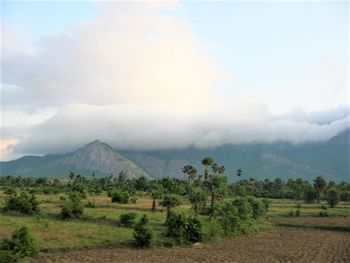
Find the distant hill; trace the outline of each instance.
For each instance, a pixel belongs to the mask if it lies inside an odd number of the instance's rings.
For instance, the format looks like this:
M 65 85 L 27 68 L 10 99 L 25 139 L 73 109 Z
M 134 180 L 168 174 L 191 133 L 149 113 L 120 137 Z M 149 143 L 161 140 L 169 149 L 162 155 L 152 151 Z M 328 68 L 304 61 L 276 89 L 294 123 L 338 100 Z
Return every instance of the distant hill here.
M 308 180 L 312 180 L 317 176 L 324 176 L 327 180 L 342 181 L 350 181 L 350 130 L 348 129 L 325 142 L 311 143 L 307 143 L 295 145 L 287 142 L 279 142 L 267 144 L 247 144 L 225 145 L 213 148 L 205 149 L 191 148 L 179 150 L 141 151 L 137 152 L 133 151 L 123 151 L 122 153 L 137 164 L 154 177 L 158 178 L 168 176 L 182 178 L 182 167 L 186 164 L 190 164 L 194 165 L 202 172 L 203 168 L 199 161 L 205 156 L 211 156 L 220 164 L 225 165 L 228 177 L 231 181 L 236 179 L 235 172 L 238 168 L 242 169 L 244 174 L 242 178 L 255 178 L 259 179 L 280 177 L 285 179 L 292 178 L 301 177 Z
M 49 155 L 42 157 L 26 156 L 14 161 L 1 162 L 1 175 L 44 176 L 65 176 L 72 170 L 84 175 L 89 175 L 93 172 L 97 175 L 117 174 L 123 169 L 128 171 L 130 177 L 144 176 L 150 178 L 160 178 L 166 176 L 182 178 L 182 166 L 189 164 L 195 165 L 201 174 L 203 169 L 200 162 L 203 157 L 210 156 L 214 158 L 217 163 L 225 165 L 228 177 L 231 181 L 236 180 L 235 171 L 239 168 L 243 170 L 243 178 L 255 178 L 259 179 L 280 177 L 284 179 L 301 177 L 310 181 L 317 176 L 324 176 L 327 180 L 340 181 L 350 181 L 350 130 L 348 129 L 325 142 L 299 144 L 295 145 L 287 142 L 279 142 L 267 144 L 231 144 L 207 149 L 189 148 L 181 150 L 135 151 L 117 151 L 106 144 L 96 141 L 85 146 L 72 153 L 61 155 Z
M 1 175 L 44 176 L 66 176 L 70 171 L 74 171 L 83 175 L 91 175 L 93 172 L 97 175 L 104 175 L 117 174 L 123 170 L 127 171 L 130 178 L 142 176 L 149 178 L 150 177 L 144 170 L 124 156 L 119 153 L 106 144 L 99 141 L 95 141 L 88 144 L 74 152 L 62 155 L 48 155 L 43 157 L 33 156 L 26 156 L 14 161 L 5 162 L 1 162 Z

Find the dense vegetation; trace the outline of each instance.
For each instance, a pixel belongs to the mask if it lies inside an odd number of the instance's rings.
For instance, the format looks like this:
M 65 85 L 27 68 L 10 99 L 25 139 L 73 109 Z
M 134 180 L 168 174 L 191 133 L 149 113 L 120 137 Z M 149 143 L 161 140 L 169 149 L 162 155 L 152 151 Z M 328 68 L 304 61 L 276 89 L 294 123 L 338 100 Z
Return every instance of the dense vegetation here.
M 301 200 L 307 204 L 318 203 L 326 201 L 331 209 L 336 207 L 339 201 L 350 201 L 350 184 L 345 182 L 337 183 L 327 182 L 321 177 L 316 177 L 312 183 L 301 179 L 290 179 L 286 182 L 278 178 L 271 180 L 240 179 L 244 176 L 244 171 L 238 169 L 235 173 L 240 180 L 234 183 L 229 183 L 225 175 L 225 167 L 218 165 L 211 157 L 205 157 L 202 162 L 203 168 L 203 174 L 199 174 L 194 166 L 187 165 L 183 168 L 184 180 L 166 177 L 158 180 L 147 180 L 143 177 L 135 179 L 129 179 L 126 171 L 120 172 L 118 176 L 98 177 L 93 175 L 89 178 L 71 172 L 66 179 L 31 178 L 15 177 L 9 176 L 0 178 L 0 184 L 5 198 L 3 208 L 4 212 L 13 211 L 35 216 L 44 229 L 48 228 L 49 217 L 67 222 L 71 220 L 98 221 L 109 223 L 106 217 L 108 213 L 102 215 L 98 218 L 91 213 L 86 215 L 85 209 L 97 209 L 98 205 L 90 198 L 94 196 L 108 196 L 109 202 L 118 205 L 130 205 L 137 203 L 139 198 L 147 197 L 152 200 L 148 208 L 149 213 L 138 214 L 137 210 L 127 211 L 119 215 L 115 221 L 119 227 L 133 229 L 133 244 L 138 247 L 143 248 L 162 244 L 167 246 L 176 244 L 185 245 L 197 242 L 209 242 L 224 237 L 236 236 L 253 232 L 257 230 L 261 219 L 268 211 L 270 199 L 288 199 Z M 41 213 L 36 195 L 59 195 L 60 212 L 55 215 Z M 7 257 L 16 259 L 23 256 L 35 255 L 36 253 L 18 254 L 17 250 L 2 244 L 1 257 Z M 162 227 L 154 228 L 160 217 L 154 215 L 162 213 L 158 206 L 165 208 L 166 216 L 161 223 Z M 301 204 L 299 203 L 296 210 L 288 211 L 287 216 L 301 216 Z M 323 203 L 318 215 L 324 217 L 330 215 Z M 28 229 L 20 230 L 28 236 Z M 8 240 L 4 240 L 3 244 L 10 244 Z

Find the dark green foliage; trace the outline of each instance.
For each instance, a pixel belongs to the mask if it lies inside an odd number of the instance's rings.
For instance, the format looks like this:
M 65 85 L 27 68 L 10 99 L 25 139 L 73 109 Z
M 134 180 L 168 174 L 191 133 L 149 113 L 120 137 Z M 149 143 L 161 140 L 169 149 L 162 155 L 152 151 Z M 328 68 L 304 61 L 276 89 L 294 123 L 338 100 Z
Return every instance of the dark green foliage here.
M 136 213 L 130 212 L 131 213 L 121 214 L 119 218 L 120 222 L 123 226 L 130 227 L 132 227 L 135 223 L 136 217 L 137 217 Z
M 317 193 L 313 188 L 309 187 L 304 191 L 304 197 L 305 203 L 313 203 L 314 201 L 317 197 Z
M 202 239 L 202 225 L 198 218 L 189 216 L 189 217 L 184 214 L 178 214 L 171 212 L 168 219 L 166 224 L 167 228 L 167 232 L 166 235 L 174 239 L 176 243 L 181 244 L 188 244 L 201 241 Z
M 206 204 L 208 197 L 207 193 L 204 191 L 199 187 L 195 187 L 191 192 L 188 197 L 189 200 L 192 206 L 192 209 L 197 213 L 199 213 L 206 205 Z
M 301 213 L 299 209 L 298 208 L 295 212 L 295 216 L 298 217 L 299 217 Z
M 84 211 L 84 206 L 81 201 L 82 198 L 78 192 L 71 192 L 68 197 L 63 203 L 61 213 L 61 217 L 64 219 L 74 218 L 78 218 L 82 216 Z
M 202 229 L 202 234 L 203 238 L 202 238 L 204 242 L 212 242 L 217 241 L 220 237 L 224 236 L 224 231 L 221 224 L 217 218 L 213 218 L 213 217 L 206 220 L 204 221 Z
M 319 211 L 319 216 L 322 217 L 329 217 L 329 213 L 327 211 L 323 210 Z
M 5 197 L 5 203 L 4 210 L 6 211 L 13 210 L 11 211 L 16 211 L 30 215 L 38 211 L 38 202 L 36 199 L 35 195 L 31 194 L 27 192 L 21 192 L 18 196 L 17 192 L 9 191 L 10 194 Z
M 246 234 L 255 231 L 256 220 L 266 212 L 259 211 L 259 209 L 265 210 L 265 205 L 260 201 L 254 200 L 250 200 L 256 205 L 256 202 L 261 202 L 256 213 L 256 219 L 253 216 L 253 209 L 250 204 L 250 202 L 247 198 L 239 198 L 230 203 L 220 203 L 216 205 L 213 215 L 218 221 L 221 225 L 223 232 L 224 236 L 236 236 L 242 234 Z
M 239 216 L 242 219 L 246 219 L 253 215 L 252 211 L 253 211 L 252 207 L 248 199 L 246 198 L 236 198 L 232 203 L 233 206 L 237 207 Z
M 214 207 L 215 201 L 219 200 L 223 198 L 227 192 L 227 178 L 226 176 L 216 175 L 211 175 L 204 183 L 204 185 L 206 188 L 208 192 L 211 197 L 211 207 Z
M 167 216 L 166 220 L 170 219 L 169 218 L 170 213 L 172 208 L 179 206 L 181 203 L 181 199 L 178 195 L 174 194 L 168 194 L 164 196 L 162 202 L 161 200 L 160 205 L 166 208 L 167 210 Z
M 88 208 L 96 208 L 97 206 L 95 202 L 95 201 L 88 200 L 85 204 L 85 207 Z
M 253 218 L 256 220 L 261 217 L 265 215 L 267 211 L 267 208 L 264 202 L 250 197 L 248 200 L 250 204 L 251 205 Z
M 327 184 L 326 183 L 325 179 L 323 177 L 319 176 L 314 179 L 314 183 L 313 185 L 315 190 L 317 194 L 317 201 L 319 204 L 320 200 L 320 196 L 323 191 L 325 188 Z
M 39 251 L 35 243 L 32 235 L 28 231 L 27 227 L 22 227 L 16 230 L 12 235 L 11 239 L 5 239 L 1 242 L 0 247 L 0 262 L 7 262 L 4 260 L 8 260 L 8 262 L 15 262 L 19 259 L 24 257 L 37 255 Z
M 153 234 L 151 230 L 148 226 L 148 219 L 146 214 L 144 214 L 141 218 L 139 222 L 135 225 L 133 234 L 135 239 L 135 243 L 136 247 L 142 248 L 146 248 L 151 246 L 151 242 L 153 237 Z
M 111 201 L 114 202 L 125 204 L 128 203 L 129 199 L 129 193 L 125 191 L 115 190 L 111 192 Z
M 326 196 L 327 202 L 330 206 L 332 208 L 334 208 L 337 204 L 339 200 L 339 195 L 338 191 L 334 188 L 330 188 L 332 189 L 327 190 Z
M 339 199 L 342 201 L 350 201 L 350 191 L 348 190 L 343 190 L 345 191 L 341 191 L 339 194 Z

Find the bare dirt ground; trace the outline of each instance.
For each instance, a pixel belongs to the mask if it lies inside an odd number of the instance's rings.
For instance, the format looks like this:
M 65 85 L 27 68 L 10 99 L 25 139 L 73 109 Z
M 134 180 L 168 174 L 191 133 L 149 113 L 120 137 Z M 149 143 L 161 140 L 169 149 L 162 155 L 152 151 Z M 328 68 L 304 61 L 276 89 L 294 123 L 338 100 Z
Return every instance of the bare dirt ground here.
M 306 229 L 290 227 L 274 227 L 274 228 L 252 235 L 222 240 L 213 244 L 201 244 L 198 246 L 186 248 L 160 248 L 144 250 L 128 249 L 124 248 L 87 250 L 80 251 L 64 252 L 46 254 L 38 258 L 29 260 L 29 262 L 61 262 L 65 263 L 78 262 L 163 262 L 171 263 L 172 262 L 240 262 L 245 263 L 254 262 L 261 263 L 266 262 L 270 263 L 275 262 L 298 262 L 333 263 L 350 262 L 350 232 L 333 231 L 316 229 Z

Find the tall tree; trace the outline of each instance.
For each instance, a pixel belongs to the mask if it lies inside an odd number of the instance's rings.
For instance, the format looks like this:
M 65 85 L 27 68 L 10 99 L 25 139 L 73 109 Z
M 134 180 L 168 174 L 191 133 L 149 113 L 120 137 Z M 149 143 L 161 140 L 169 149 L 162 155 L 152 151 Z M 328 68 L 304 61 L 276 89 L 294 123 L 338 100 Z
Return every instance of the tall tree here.
M 314 179 L 314 183 L 313 185 L 315 190 L 317 194 L 317 202 L 320 203 L 320 196 L 323 191 L 325 188 L 327 184 L 326 183 L 325 179 L 323 177 L 319 176 Z
M 211 207 L 214 207 L 215 201 L 224 197 L 227 191 L 227 177 L 225 176 L 216 175 L 212 175 L 204 184 L 208 191 L 211 197 Z
M 161 206 L 165 207 L 167 211 L 167 215 L 166 220 L 168 221 L 170 213 L 172 208 L 179 206 L 181 204 L 181 200 L 179 196 L 175 194 L 168 194 L 164 196 L 162 201 L 160 203 Z
M 205 157 L 202 161 L 203 162 L 201 162 L 204 167 L 204 175 L 205 181 L 207 181 L 209 177 L 208 169 L 209 165 L 210 167 L 214 162 L 213 158 L 209 157 Z
M 191 192 L 192 184 L 193 181 L 197 175 L 197 171 L 195 167 L 191 165 L 187 165 L 183 167 L 183 170 L 182 170 L 185 175 L 187 175 L 188 185 L 188 191 Z

